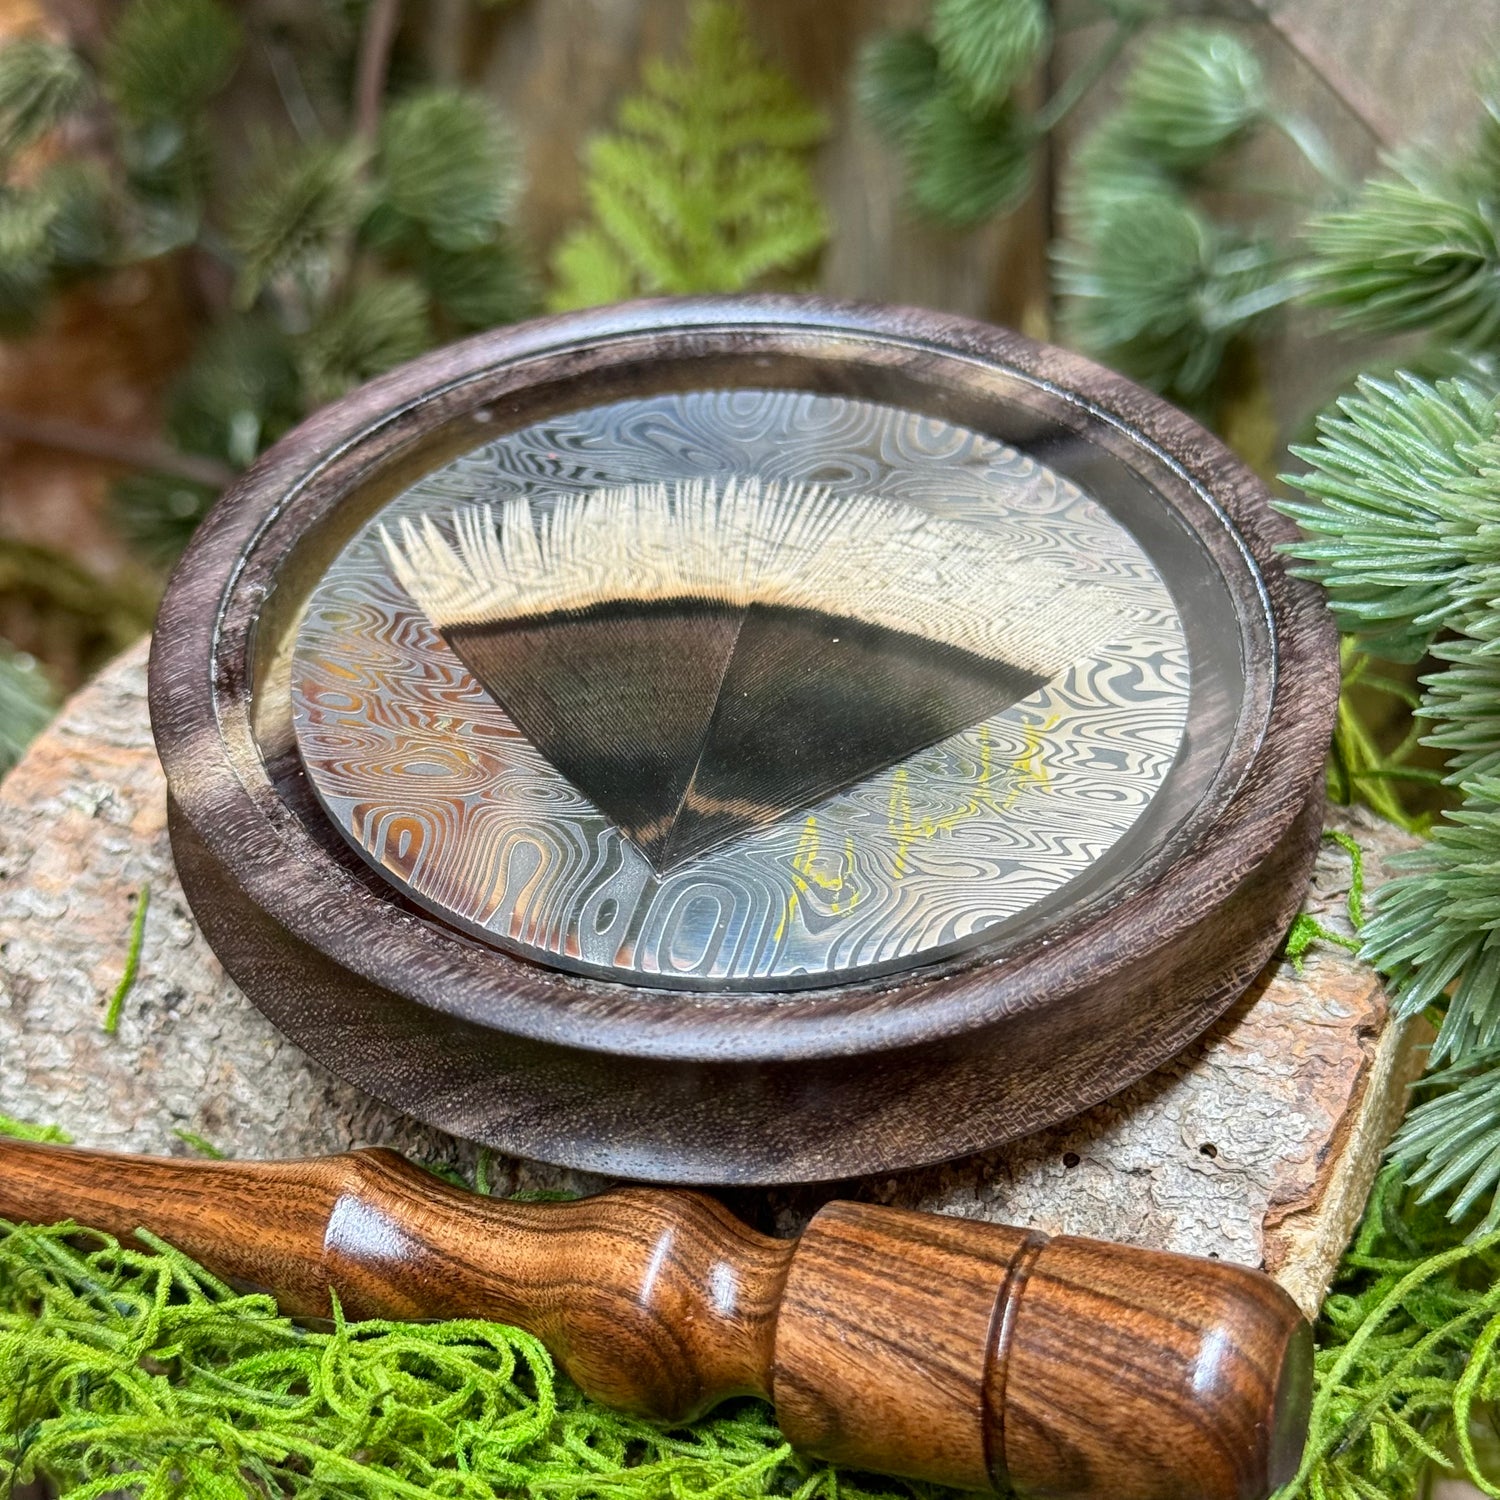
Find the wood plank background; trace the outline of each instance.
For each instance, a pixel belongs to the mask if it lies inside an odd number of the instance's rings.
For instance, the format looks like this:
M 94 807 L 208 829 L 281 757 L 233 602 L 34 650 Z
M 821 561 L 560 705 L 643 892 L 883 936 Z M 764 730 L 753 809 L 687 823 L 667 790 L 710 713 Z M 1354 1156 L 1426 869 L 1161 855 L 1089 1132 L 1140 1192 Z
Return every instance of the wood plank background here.
M 922 25 L 929 10 L 928 0 L 746 0 L 746 16 L 759 43 L 831 117 L 831 133 L 819 156 L 818 178 L 835 227 L 818 275 L 821 288 L 837 295 L 922 304 L 1034 329 L 1046 316 L 1045 244 L 1050 232 L 1054 176 L 1044 167 L 1032 196 L 1008 219 L 962 234 L 923 226 L 905 210 L 897 161 L 851 106 L 850 85 L 855 57 L 866 38 L 888 28 Z M 1469 78 L 1485 57 L 1500 53 L 1500 7 L 1492 0 L 1284 0 L 1262 7 L 1259 0 L 1223 0 L 1200 9 L 1260 37 L 1277 91 L 1316 120 L 1356 171 L 1374 167 L 1379 138 L 1450 140 L 1477 112 Z M 434 0 L 426 40 L 437 72 L 483 84 L 509 115 L 523 138 L 529 182 L 520 217 L 534 246 L 547 248 L 584 210 L 578 151 L 589 136 L 610 126 L 620 100 L 636 87 L 642 59 L 680 46 L 691 0 L 536 0 L 503 8 L 476 24 L 461 0 Z M 1079 26 L 1081 0 L 1058 0 L 1059 38 L 1051 72 L 1064 77 L 1099 42 L 1100 27 Z M 1107 79 L 1056 142 L 1065 152 L 1113 92 Z M 1293 158 L 1278 150 L 1268 160 L 1272 170 L 1297 172 Z

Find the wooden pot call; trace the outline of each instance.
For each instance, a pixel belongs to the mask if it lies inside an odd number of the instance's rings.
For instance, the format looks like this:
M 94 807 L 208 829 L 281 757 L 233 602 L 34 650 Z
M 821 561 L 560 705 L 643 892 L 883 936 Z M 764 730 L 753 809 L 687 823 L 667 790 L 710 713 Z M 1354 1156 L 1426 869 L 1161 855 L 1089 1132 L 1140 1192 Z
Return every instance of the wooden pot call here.
M 499 1201 L 452 1187 L 383 1149 L 285 1163 L 189 1162 L 1 1142 L 0 1218 L 47 1223 L 71 1218 L 121 1237 L 147 1226 L 228 1280 L 273 1291 L 290 1315 L 328 1315 L 332 1287 L 350 1317 L 488 1317 L 535 1333 L 579 1386 L 603 1403 L 659 1418 L 686 1421 L 730 1395 L 773 1399 L 785 1436 L 804 1453 L 866 1469 L 1002 1494 L 1123 1500 L 1258 1500 L 1293 1474 L 1304 1441 L 1311 1382 L 1311 1333 L 1289 1296 L 1264 1274 L 1213 1261 L 849 1201 L 827 1204 L 797 1240 L 772 1239 L 747 1227 L 710 1196 L 634 1186 L 569 1203 Z

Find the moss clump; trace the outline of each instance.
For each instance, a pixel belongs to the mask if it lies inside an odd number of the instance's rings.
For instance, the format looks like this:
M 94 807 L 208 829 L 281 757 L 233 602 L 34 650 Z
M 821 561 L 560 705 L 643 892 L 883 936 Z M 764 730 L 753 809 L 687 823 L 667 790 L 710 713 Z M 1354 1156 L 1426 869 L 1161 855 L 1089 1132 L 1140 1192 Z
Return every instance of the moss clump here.
M 0 1493 L 39 1475 L 72 1500 L 109 1495 L 216 1500 L 261 1495 L 358 1500 L 488 1500 L 503 1495 L 651 1500 L 765 1496 L 868 1500 L 882 1483 L 795 1457 L 762 1402 L 738 1401 L 687 1428 L 666 1428 L 606 1410 L 585 1398 L 559 1374 L 538 1340 L 514 1328 L 482 1321 L 345 1323 L 310 1329 L 283 1318 L 267 1296 L 239 1294 L 157 1239 L 134 1249 L 68 1224 L 39 1229 L 0 1225 Z

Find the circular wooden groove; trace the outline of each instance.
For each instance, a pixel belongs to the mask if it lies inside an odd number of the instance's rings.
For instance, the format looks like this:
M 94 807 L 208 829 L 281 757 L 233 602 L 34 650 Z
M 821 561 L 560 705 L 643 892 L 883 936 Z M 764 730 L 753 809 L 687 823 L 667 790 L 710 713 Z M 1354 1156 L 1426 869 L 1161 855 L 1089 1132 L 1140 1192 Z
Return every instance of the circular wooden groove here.
M 539 321 L 445 348 L 372 383 L 317 414 L 270 451 L 216 506 L 178 568 L 159 616 L 151 668 L 152 721 L 170 786 L 174 850 L 195 912 L 227 968 L 272 1020 L 319 1060 L 396 1106 L 448 1130 L 519 1155 L 630 1177 L 709 1183 L 806 1181 L 894 1169 L 980 1149 L 1063 1118 L 1141 1077 L 1205 1029 L 1255 977 L 1294 915 L 1319 834 L 1322 766 L 1338 692 L 1336 637 L 1315 590 L 1288 577 L 1275 550 L 1290 534 L 1255 477 L 1214 438 L 1158 398 L 1080 358 L 998 329 L 935 313 L 761 297 L 647 302 Z M 1051 925 L 897 976 L 830 989 L 724 994 L 639 989 L 557 972 L 475 941 L 407 905 L 331 830 L 303 780 L 284 705 L 287 646 L 300 601 L 338 532 L 424 469 L 541 402 L 625 394 L 644 383 L 739 380 L 891 400 L 919 391 L 934 408 L 981 429 L 997 409 L 1024 407 L 1143 475 L 1197 537 L 1228 584 L 1242 630 L 1246 698 L 1204 802 L 1116 888 Z

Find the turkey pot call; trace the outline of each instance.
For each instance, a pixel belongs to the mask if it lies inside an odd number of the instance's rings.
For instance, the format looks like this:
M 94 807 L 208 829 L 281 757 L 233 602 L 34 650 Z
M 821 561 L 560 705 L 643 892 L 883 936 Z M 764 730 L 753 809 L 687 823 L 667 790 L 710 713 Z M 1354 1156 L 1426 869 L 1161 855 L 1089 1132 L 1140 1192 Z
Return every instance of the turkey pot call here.
M 424 357 L 326 407 L 279 443 L 215 506 L 175 573 L 158 621 L 151 670 L 152 721 L 169 780 L 173 847 L 195 914 L 228 969 L 276 1025 L 333 1070 L 425 1121 L 515 1154 L 626 1177 L 715 1184 L 820 1180 L 910 1166 L 979 1149 L 1064 1118 L 1131 1083 L 1200 1035 L 1250 983 L 1295 914 L 1320 830 L 1322 765 L 1338 691 L 1337 643 L 1314 589 L 1289 578 L 1276 552 L 1287 533 L 1258 480 L 1214 438 L 1161 400 L 1080 358 L 1000 330 L 935 313 L 761 297 L 638 303 L 506 328 Z

